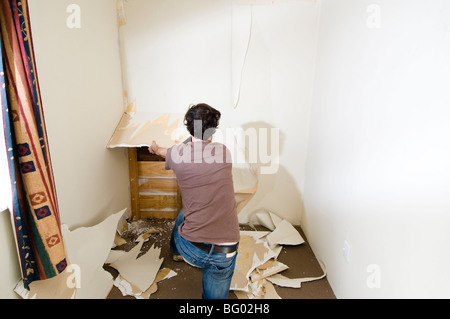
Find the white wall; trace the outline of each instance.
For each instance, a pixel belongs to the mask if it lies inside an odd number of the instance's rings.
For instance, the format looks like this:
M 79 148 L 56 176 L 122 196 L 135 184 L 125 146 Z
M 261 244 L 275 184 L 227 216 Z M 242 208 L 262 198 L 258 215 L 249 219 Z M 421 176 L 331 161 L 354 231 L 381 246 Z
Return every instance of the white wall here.
M 127 23 L 120 27 L 122 50 L 122 60 L 124 65 L 126 88 L 130 104 L 136 98 L 137 111 L 186 113 L 189 105 L 207 101 L 219 108 L 229 104 L 230 80 L 230 43 L 231 39 L 230 0 L 191 0 L 187 1 L 171 0 L 129 0 L 125 4 Z
M 60 210 L 62 222 L 72 227 L 92 225 L 99 222 L 109 215 L 129 206 L 129 200 L 127 159 L 123 150 L 107 150 L 106 146 L 124 111 L 123 106 L 121 75 L 115 0 L 30 0 L 29 5 L 39 78 Z M 66 22 L 73 12 L 65 12 L 70 4 L 80 5 L 81 28 L 69 28 Z
M 450 214 L 450 150 L 448 146 L 450 133 L 450 97 L 448 86 L 450 79 L 450 5 L 448 1 L 380 1 L 322 0 L 319 41 L 305 185 L 305 210 L 304 227 L 317 257 L 324 261 L 328 270 L 328 278 L 337 297 L 346 298 L 450 297 L 449 282 L 450 257 L 448 253 Z M 343 259 L 342 250 L 345 239 L 351 244 L 349 263 Z M 369 288 L 373 278 L 379 273 L 379 288 Z M 379 28 L 369 28 L 376 25 L 377 9 L 381 17 Z
M 241 91 L 239 103 L 235 110 L 234 105 L 225 111 L 225 119 L 229 118 L 230 127 L 280 128 L 279 159 L 279 170 L 274 174 L 260 175 L 259 189 L 253 198 L 241 213 L 241 221 L 245 223 L 252 213 L 261 209 L 271 211 L 299 226 L 303 213 L 303 200 L 302 196 L 305 171 L 306 152 L 313 79 L 318 8 L 316 3 L 309 1 L 274 1 L 274 4 L 264 5 L 253 5 L 253 27 L 250 45 L 241 83 Z M 242 48 L 242 32 L 247 37 L 246 28 L 242 30 L 234 30 L 232 54 L 239 57 L 237 50 Z M 247 7 L 234 4 L 234 20 L 249 12 Z M 236 59 L 238 65 L 233 68 L 240 68 L 240 61 Z
M 129 0 L 126 4 L 127 23 L 120 28 L 122 51 L 128 102 L 136 101 L 137 111 L 185 113 L 190 104 L 205 102 L 219 109 L 222 113 L 221 128 L 279 128 L 282 139 L 279 162 L 279 170 L 274 174 L 261 176 L 258 191 L 254 198 L 240 214 L 241 222 L 246 222 L 252 213 L 260 209 L 269 209 L 296 224 L 300 223 L 303 207 L 301 191 L 303 186 L 309 113 L 311 101 L 316 37 L 317 5 L 310 1 L 270 1 L 260 5 L 261 1 L 240 1 L 222 0 L 218 1 L 202 0 Z M 253 25 L 245 68 L 242 64 L 247 47 L 249 33 L 250 9 L 249 3 L 253 3 Z M 236 88 L 241 86 L 240 102 L 235 110 Z

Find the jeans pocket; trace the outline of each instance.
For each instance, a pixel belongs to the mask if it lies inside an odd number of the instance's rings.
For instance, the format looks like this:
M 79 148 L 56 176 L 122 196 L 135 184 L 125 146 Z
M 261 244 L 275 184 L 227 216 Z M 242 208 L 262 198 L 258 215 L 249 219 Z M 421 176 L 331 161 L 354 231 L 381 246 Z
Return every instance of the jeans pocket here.
M 183 238 L 178 234 L 177 235 L 178 245 L 180 253 L 185 261 L 192 266 L 200 268 L 204 268 L 207 263 L 207 252 L 206 252 L 195 246 L 190 242 Z
M 212 271 L 217 272 L 225 272 L 231 268 L 230 265 L 225 264 L 221 263 L 211 263 L 211 265 Z
M 221 257 L 217 258 L 211 258 L 209 261 L 211 267 L 211 271 L 216 273 L 222 275 L 226 276 L 226 273 L 229 272 L 232 274 L 234 272 L 235 264 L 235 256 L 234 256 L 230 258 Z

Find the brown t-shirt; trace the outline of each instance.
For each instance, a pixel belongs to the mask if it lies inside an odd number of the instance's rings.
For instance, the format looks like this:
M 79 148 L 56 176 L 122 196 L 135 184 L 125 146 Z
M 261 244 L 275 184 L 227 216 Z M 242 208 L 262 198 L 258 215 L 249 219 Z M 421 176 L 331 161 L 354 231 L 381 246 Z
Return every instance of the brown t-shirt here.
M 200 141 L 177 145 L 168 149 L 166 159 L 166 169 L 175 171 L 180 189 L 184 208 L 184 221 L 179 228 L 179 232 L 182 237 L 192 242 L 215 244 L 238 242 L 240 238 L 232 174 L 231 154 L 224 144 L 216 143 L 211 143 Z

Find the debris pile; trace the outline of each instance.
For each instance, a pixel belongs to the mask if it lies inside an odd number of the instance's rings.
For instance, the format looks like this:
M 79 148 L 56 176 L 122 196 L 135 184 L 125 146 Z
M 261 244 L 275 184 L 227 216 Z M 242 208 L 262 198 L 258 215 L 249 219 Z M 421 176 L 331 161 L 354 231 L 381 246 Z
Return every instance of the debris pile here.
M 160 269 L 163 260 L 160 256 L 161 248 L 153 246 L 146 251 L 142 251 L 142 247 L 152 234 L 159 234 L 161 230 L 154 228 L 143 228 L 141 224 L 127 223 L 125 214 L 126 209 L 110 216 L 100 223 L 91 227 L 82 227 L 70 231 L 66 224 L 61 226 L 68 257 L 68 266 L 61 274 L 50 279 L 37 281 L 30 284 L 30 290 L 25 289 L 22 279 L 16 286 L 15 291 L 21 298 L 28 299 L 101 299 L 107 298 L 113 286 L 117 286 L 124 295 L 131 295 L 138 299 L 149 298 L 152 293 L 156 292 L 159 281 L 173 277 L 177 274 L 168 268 Z M 127 251 L 112 248 L 125 244 L 125 238 L 131 239 L 132 243 L 137 243 L 131 250 Z M 119 272 L 118 276 L 114 279 L 111 273 L 104 269 L 104 264 L 108 264 Z
M 138 299 L 148 299 L 151 295 L 157 291 L 157 283 L 162 280 L 170 278 L 178 274 L 169 268 L 160 269 L 164 259 L 160 257 L 162 249 L 153 244 L 147 251 L 143 251 L 143 245 L 152 235 L 156 234 L 160 235 L 163 230 L 151 227 L 143 219 L 131 222 L 127 221 L 121 233 L 118 229 L 115 240 L 115 245 L 119 246 L 126 243 L 125 238 L 130 239 L 132 243 L 137 243 L 130 251 L 120 250 L 111 250 L 111 251 L 105 263 L 119 272 L 119 274 L 114 281 L 114 285 L 120 290 L 123 296 L 132 296 Z
M 305 242 L 298 231 L 289 222 L 270 212 L 259 212 L 255 214 L 256 218 L 256 223 L 265 227 L 271 231 L 241 231 L 241 238 L 236 265 L 235 272 L 231 284 L 231 288 L 239 299 L 281 299 L 274 288 L 273 284 L 284 287 L 301 288 L 301 283 L 321 279 L 325 277 L 326 273 L 319 277 L 311 278 L 303 278 L 289 279 L 279 273 L 289 268 L 288 266 L 278 261 L 277 258 L 282 249 L 282 245 L 300 245 Z
M 160 269 L 164 258 L 160 258 L 160 249 L 153 246 L 146 252 L 140 256 L 143 244 L 146 240 L 140 240 L 136 246 L 127 252 L 120 250 L 111 250 L 111 253 L 105 263 L 117 270 L 119 274 L 114 281 L 114 285 L 121 291 L 124 296 L 129 295 L 139 299 L 148 299 L 152 293 L 157 292 L 157 283 L 162 280 L 170 278 L 177 274 L 168 268 Z
M 161 247 L 167 245 L 173 223 L 160 227 L 141 221 L 127 222 L 124 210 L 110 216 L 97 225 L 70 230 L 66 225 L 61 225 L 68 258 L 68 266 L 61 274 L 51 279 L 32 282 L 29 291 L 25 289 L 21 280 L 14 291 L 23 298 L 34 298 L 57 299 L 67 298 L 86 299 L 100 299 L 107 298 L 113 286 L 117 287 L 124 296 L 132 296 L 137 299 L 147 299 L 157 291 L 157 283 L 178 274 L 169 268 L 162 268 Z M 261 299 L 281 299 L 273 286 L 300 288 L 302 283 L 325 278 L 326 272 L 320 277 L 308 278 L 288 278 L 280 274 L 290 267 L 277 260 L 284 245 L 300 245 L 305 242 L 299 232 L 289 222 L 270 212 L 259 212 L 254 215 L 255 219 L 254 223 L 266 227 L 269 231 L 242 231 L 235 271 L 230 288 L 238 298 Z M 115 278 L 103 266 L 107 265 L 117 270 L 118 274 Z M 152 235 L 152 240 L 143 248 Z M 123 249 L 128 244 L 129 250 Z

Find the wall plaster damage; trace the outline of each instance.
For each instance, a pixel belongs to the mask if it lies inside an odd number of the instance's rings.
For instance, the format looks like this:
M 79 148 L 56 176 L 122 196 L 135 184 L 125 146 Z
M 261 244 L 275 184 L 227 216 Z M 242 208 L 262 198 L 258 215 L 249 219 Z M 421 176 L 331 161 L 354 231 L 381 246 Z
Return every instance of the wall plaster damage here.
M 119 122 L 106 148 L 129 148 L 150 146 L 153 141 L 157 141 L 158 145 L 162 147 L 168 148 L 185 140 L 190 136 L 183 124 L 184 115 L 180 114 L 172 113 L 136 112 L 136 101 L 133 102 L 128 105 L 126 110 Z M 233 158 L 233 167 L 232 172 L 238 213 L 242 210 L 253 197 L 258 189 L 258 179 L 257 174 L 249 163 L 245 162 L 245 147 L 239 144 L 237 135 L 233 135 L 232 138 L 228 139 L 226 145 L 231 151 Z
M 143 112 L 139 113 L 129 112 L 125 112 L 122 117 L 112 137 L 107 146 L 108 148 L 127 147 L 137 147 L 150 146 L 153 140 L 157 141 L 160 147 L 170 147 L 187 139 L 189 135 L 187 131 L 182 125 L 183 115 L 178 114 L 162 113 L 160 114 Z

